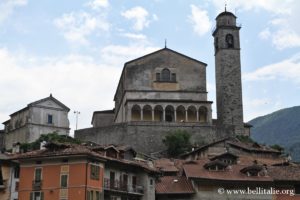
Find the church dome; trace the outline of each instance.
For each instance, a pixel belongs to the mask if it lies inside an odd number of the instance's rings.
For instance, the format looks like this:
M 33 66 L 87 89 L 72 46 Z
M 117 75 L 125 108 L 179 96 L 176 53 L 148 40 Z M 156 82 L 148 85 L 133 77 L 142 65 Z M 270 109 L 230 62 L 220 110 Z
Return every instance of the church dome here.
M 221 13 L 215 18 L 218 19 L 219 17 L 226 16 L 231 16 L 235 18 L 237 18 L 233 13 L 226 11 L 225 11 Z

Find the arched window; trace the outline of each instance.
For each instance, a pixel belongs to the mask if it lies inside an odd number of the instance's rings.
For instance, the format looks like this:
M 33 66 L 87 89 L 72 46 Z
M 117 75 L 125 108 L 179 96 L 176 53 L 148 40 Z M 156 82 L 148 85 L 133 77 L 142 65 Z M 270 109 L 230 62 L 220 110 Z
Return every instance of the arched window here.
M 140 106 L 136 105 L 134 105 L 131 110 L 131 120 L 134 121 L 140 121 L 141 119 L 141 110 Z
M 170 70 L 166 68 L 162 70 L 161 82 L 162 81 L 170 81 Z
M 226 37 L 226 44 L 227 48 L 234 48 L 234 39 L 232 34 L 227 34 Z

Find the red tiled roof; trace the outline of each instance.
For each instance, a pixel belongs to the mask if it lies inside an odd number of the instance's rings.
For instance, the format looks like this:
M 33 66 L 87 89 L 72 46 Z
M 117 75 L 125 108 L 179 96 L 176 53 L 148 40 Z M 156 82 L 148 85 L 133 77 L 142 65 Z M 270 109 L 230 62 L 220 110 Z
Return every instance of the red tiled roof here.
M 226 168 L 226 170 L 215 171 L 211 171 L 206 169 L 203 167 L 209 160 L 205 159 L 202 160 L 197 160 L 197 164 L 185 164 L 183 167 L 185 173 L 188 178 L 206 179 L 228 181 L 272 181 L 272 178 L 268 176 L 248 176 L 240 172 L 240 170 L 248 166 L 244 165 L 238 165 L 240 164 L 230 166 Z
M 166 177 L 161 177 L 159 181 L 156 184 L 156 194 L 191 194 L 195 193 L 195 192 L 191 183 L 186 177 L 168 176 L 164 176 Z
M 42 158 L 46 158 L 50 159 L 54 157 L 60 157 L 67 156 L 69 157 L 74 155 L 91 156 L 96 159 L 98 158 L 99 159 L 105 161 L 109 161 L 116 162 L 133 166 L 139 167 L 152 172 L 158 173 L 157 169 L 153 167 L 151 167 L 145 162 L 134 161 L 123 159 L 118 159 L 105 156 L 101 152 L 97 152 L 93 150 L 95 148 L 76 144 L 68 144 L 50 143 L 54 149 L 48 149 L 48 148 L 41 150 L 37 150 L 29 152 L 18 154 L 16 154 L 10 158 L 13 160 L 20 160 L 37 158 L 41 159 Z M 47 147 L 50 147 L 49 143 Z
M 271 166 L 273 167 L 268 167 L 268 172 L 271 177 L 276 181 L 296 181 L 300 182 L 300 166 Z
M 163 159 L 155 160 L 154 163 L 155 167 L 164 172 L 178 172 L 179 170 L 175 165 L 174 161 L 171 160 L 166 158 L 161 158 Z

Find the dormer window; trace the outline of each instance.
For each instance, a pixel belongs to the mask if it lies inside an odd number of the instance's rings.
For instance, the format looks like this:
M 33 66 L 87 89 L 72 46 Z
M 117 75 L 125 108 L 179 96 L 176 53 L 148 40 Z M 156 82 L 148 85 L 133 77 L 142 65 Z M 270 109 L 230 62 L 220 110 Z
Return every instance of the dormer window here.
M 227 164 L 219 160 L 213 160 L 215 161 L 211 161 L 205 164 L 203 167 L 208 170 L 213 171 L 223 171 L 227 168 Z
M 238 163 L 237 162 L 238 156 L 235 155 L 229 152 L 225 152 L 225 153 L 218 155 L 210 159 L 211 161 L 218 160 L 219 160 L 225 163 L 226 164 L 230 165 Z
M 263 167 L 259 165 L 255 164 L 254 165 L 246 167 L 240 170 L 240 172 L 247 175 L 248 176 L 259 176 L 261 171 L 263 170 Z
M 161 82 L 176 82 L 176 73 L 172 73 L 168 68 L 164 68 L 161 72 L 162 73 L 156 73 L 156 81 Z

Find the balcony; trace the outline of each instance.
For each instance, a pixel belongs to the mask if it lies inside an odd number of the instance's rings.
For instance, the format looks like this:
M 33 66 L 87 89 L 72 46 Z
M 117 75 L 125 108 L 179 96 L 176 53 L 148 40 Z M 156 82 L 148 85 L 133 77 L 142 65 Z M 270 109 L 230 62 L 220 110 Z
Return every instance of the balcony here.
M 104 180 L 104 189 L 110 191 L 120 192 L 125 193 L 129 193 L 139 195 L 143 195 L 144 193 L 144 188 L 143 186 L 135 185 L 131 185 L 118 180 L 111 181 L 110 179 L 106 178 Z
M 42 188 L 42 180 L 33 180 L 32 185 L 33 190 L 41 190 Z

